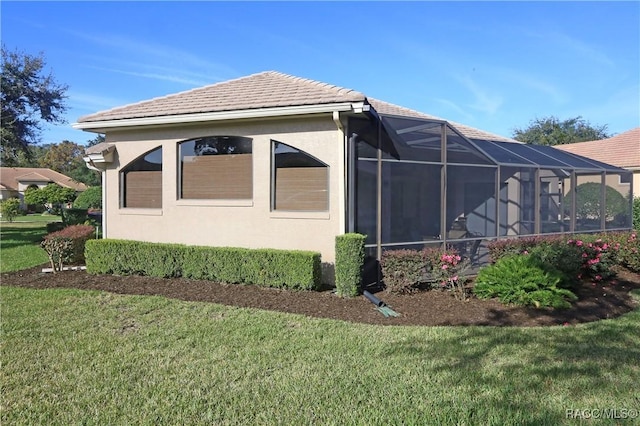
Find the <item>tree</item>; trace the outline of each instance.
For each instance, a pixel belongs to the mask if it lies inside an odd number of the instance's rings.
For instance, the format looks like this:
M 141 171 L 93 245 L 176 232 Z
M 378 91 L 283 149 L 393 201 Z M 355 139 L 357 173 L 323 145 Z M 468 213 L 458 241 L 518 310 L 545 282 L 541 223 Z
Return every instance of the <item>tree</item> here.
M 13 222 L 13 220 L 20 212 L 20 200 L 16 198 L 10 198 L 5 200 L 0 201 L 0 211 L 2 218 L 8 220 L 9 222 Z
M 106 141 L 105 136 L 101 134 L 98 134 L 95 138 L 87 141 L 87 147 L 90 147 Z
M 51 205 L 54 211 L 59 213 L 63 204 L 69 203 L 75 199 L 76 193 L 74 189 L 62 187 L 59 185 L 52 183 L 43 188 L 28 188 L 25 192 L 24 196 L 25 202 L 29 205 Z
M 562 121 L 553 116 L 544 118 L 531 120 L 528 127 L 523 129 L 517 128 L 513 130 L 512 137 L 517 140 L 528 144 L 545 145 L 556 145 L 603 139 L 611 137 L 607 130 L 607 125 L 599 126 L 594 126 L 580 116 Z
M 89 186 L 97 186 L 101 185 L 101 177 L 99 172 L 87 168 L 83 158 L 85 147 L 66 140 L 58 144 L 52 144 L 40 159 L 39 164 L 40 167 L 46 167 L 66 175 L 79 182 L 84 183 Z
M 87 189 L 80 194 L 75 200 L 73 206 L 74 208 L 97 209 L 102 209 L 102 188 L 99 186 L 95 186 Z
M 38 56 L 33 56 L 16 51 L 10 52 L 2 44 L 1 53 L 1 65 L 2 69 L 0 87 L 1 118 L 1 142 L 0 146 L 2 163 L 6 165 L 15 165 L 17 154 L 21 152 L 30 157 L 29 145 L 39 142 L 42 121 L 53 123 L 65 123 L 63 115 L 66 110 L 65 102 L 68 86 L 57 83 L 51 73 L 45 75 L 44 70 L 45 62 L 42 53 Z

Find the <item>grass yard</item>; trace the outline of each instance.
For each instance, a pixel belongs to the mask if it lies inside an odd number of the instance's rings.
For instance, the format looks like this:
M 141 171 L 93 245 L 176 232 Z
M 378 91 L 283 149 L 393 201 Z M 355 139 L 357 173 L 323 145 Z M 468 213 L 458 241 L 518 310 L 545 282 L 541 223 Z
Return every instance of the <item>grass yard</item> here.
M 0 272 L 6 272 L 15 271 L 39 265 L 47 262 L 48 258 L 45 252 L 38 244 L 46 234 L 46 223 L 60 221 L 60 216 L 45 216 L 35 215 L 33 216 L 22 216 L 18 217 L 12 222 L 4 222 L 0 223 Z
M 185 302 L 150 296 L 125 296 L 82 290 L 34 290 L 1 286 L 3 339 L 1 353 L 3 364 L 0 374 L 3 424 L 423 424 L 541 425 L 576 424 L 575 419 L 566 419 L 567 410 L 633 410 L 640 406 L 640 311 L 616 319 L 572 327 L 525 328 L 493 327 L 379 327 L 195 302 Z
M 380 425 L 396 424 L 459 425 L 581 425 L 573 416 L 605 415 L 613 418 L 603 424 L 639 424 L 640 401 L 640 309 L 615 319 L 567 327 L 443 327 L 375 326 L 197 302 L 186 302 L 155 296 L 124 296 L 104 292 L 64 289 L 34 289 L 0 286 L 2 309 L 2 338 L 0 342 L 0 372 L 1 424 L 23 425 L 114 424 L 217 424 L 327 424 Z M 2 224 L 1 268 L 18 268 L 17 250 L 36 245 L 45 228 Z M 43 263 L 30 250 L 23 259 L 32 266 Z

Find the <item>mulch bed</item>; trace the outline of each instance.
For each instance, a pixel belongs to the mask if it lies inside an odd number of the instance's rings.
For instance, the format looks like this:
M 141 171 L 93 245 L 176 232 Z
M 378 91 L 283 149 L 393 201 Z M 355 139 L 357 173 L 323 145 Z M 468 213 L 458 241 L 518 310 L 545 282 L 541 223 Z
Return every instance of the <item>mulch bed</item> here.
M 555 310 L 504 306 L 496 300 L 479 300 L 472 296 L 465 301 L 457 300 L 451 292 L 436 290 L 424 291 L 403 295 L 390 294 L 382 291 L 375 294 L 401 316 L 396 318 L 383 316 L 364 296 L 348 299 L 340 298 L 331 291 L 291 291 L 246 285 L 221 284 L 208 281 L 181 279 L 165 279 L 137 276 L 91 275 L 83 271 L 66 271 L 55 274 L 42 272 L 44 265 L 21 271 L 1 274 L 1 285 L 38 289 L 53 288 L 70 288 L 100 290 L 121 294 L 144 295 L 155 295 L 189 301 L 209 302 L 240 307 L 246 307 L 300 314 L 312 317 L 337 319 L 357 323 L 384 325 L 419 325 L 424 326 L 453 325 L 532 326 L 569 325 L 617 317 L 638 307 L 638 302 L 628 293 L 634 289 L 640 289 L 640 275 L 623 269 L 619 270 L 617 278 L 604 284 L 583 283 L 577 292 L 579 299 L 569 310 Z

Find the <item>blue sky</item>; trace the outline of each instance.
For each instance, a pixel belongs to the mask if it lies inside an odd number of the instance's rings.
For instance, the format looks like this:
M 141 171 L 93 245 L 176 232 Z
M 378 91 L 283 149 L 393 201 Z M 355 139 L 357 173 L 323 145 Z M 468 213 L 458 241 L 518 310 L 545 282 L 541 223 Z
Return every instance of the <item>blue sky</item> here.
M 616 134 L 640 126 L 640 2 L 179 2 L 1 2 L 1 42 L 9 49 L 35 55 L 42 52 L 56 80 L 69 86 L 67 125 L 45 127 L 42 143 L 58 143 L 65 139 L 83 144 L 96 135 L 71 129 L 71 124 L 83 115 L 263 71 L 274 70 L 358 90 L 366 95 L 509 137 L 514 128 L 526 128 L 532 119 L 553 116 L 564 119 L 580 116 L 594 125 L 608 125 L 609 133 Z

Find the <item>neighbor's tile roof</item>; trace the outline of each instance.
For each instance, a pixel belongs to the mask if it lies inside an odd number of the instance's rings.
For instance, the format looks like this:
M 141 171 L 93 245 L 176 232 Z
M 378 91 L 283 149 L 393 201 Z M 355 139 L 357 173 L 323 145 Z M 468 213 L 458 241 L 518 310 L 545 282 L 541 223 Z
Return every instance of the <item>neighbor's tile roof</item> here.
M 427 119 L 432 119 L 446 121 L 452 125 L 466 137 L 472 139 L 485 139 L 498 141 L 522 143 L 513 139 L 501 136 L 465 125 L 427 114 L 376 99 L 368 98 L 369 103 L 373 106 L 376 111 L 381 114 L 395 115 L 409 117 L 413 117 Z
M 313 80 L 293 76 L 273 71 L 268 71 L 183 92 L 136 103 L 85 116 L 78 119 L 79 123 L 125 119 L 157 117 L 164 116 L 280 107 L 368 101 L 379 113 L 445 120 L 382 101 L 369 98 L 357 91 Z M 457 123 L 450 122 L 468 138 L 483 138 L 502 141 L 517 142 L 517 141 Z
M 576 154 L 620 167 L 627 168 L 640 168 L 640 126 L 607 139 L 560 145 L 554 147 L 558 149 Z
M 47 168 L 22 168 L 0 167 L 0 185 L 7 189 L 18 190 L 19 186 L 19 182 L 53 182 L 63 187 L 72 188 L 77 191 L 83 191 L 88 188 L 85 184 L 78 182 L 63 174 Z

